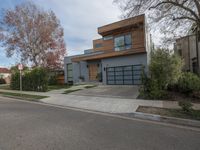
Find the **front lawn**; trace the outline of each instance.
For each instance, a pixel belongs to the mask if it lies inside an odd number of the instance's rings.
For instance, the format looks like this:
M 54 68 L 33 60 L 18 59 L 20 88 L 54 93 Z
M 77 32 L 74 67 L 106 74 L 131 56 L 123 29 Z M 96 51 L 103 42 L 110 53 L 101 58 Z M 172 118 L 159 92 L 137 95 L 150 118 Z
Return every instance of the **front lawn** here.
M 9 84 L 2 84 L 4 85 L 0 85 L 0 89 L 8 90 L 12 90 L 11 89 Z
M 67 90 L 62 94 L 67 94 L 81 90 L 83 89 L 70 89 L 72 90 Z
M 191 110 L 191 112 L 185 112 L 181 109 L 173 109 L 161 108 L 153 107 L 143 106 L 139 106 L 139 109 L 138 107 L 137 112 L 141 112 L 145 113 L 154 114 L 162 116 L 174 117 L 178 118 L 191 119 L 200 120 L 200 110 Z
M 35 101 L 39 101 L 41 99 L 49 97 L 47 96 L 36 95 L 24 94 L 19 93 L 5 92 L 0 92 L 0 95 L 7 97 L 10 97 L 18 99 L 26 100 Z
M 68 85 L 64 84 L 66 85 L 52 85 L 48 86 L 48 91 L 55 90 L 63 89 L 67 89 L 71 87 L 72 86 Z M 0 85 L 0 89 L 7 90 L 12 90 L 10 87 L 10 85 L 6 84 L 2 85 Z
M 71 85 L 63 84 L 65 85 L 49 85 L 48 87 L 48 91 L 55 90 L 63 89 L 67 89 L 71 87 Z
M 87 89 L 97 87 L 97 85 L 86 85 L 87 86 L 83 87 Z

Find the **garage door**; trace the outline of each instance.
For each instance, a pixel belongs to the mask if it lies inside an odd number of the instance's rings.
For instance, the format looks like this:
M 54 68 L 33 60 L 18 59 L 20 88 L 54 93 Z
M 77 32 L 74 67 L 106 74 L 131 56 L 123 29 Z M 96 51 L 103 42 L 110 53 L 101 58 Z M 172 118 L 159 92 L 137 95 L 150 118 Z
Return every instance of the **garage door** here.
M 141 84 L 141 77 L 143 69 L 143 67 L 140 63 L 139 65 L 122 66 L 114 67 L 109 67 L 106 69 L 107 79 L 107 84 L 110 85 L 137 85 Z

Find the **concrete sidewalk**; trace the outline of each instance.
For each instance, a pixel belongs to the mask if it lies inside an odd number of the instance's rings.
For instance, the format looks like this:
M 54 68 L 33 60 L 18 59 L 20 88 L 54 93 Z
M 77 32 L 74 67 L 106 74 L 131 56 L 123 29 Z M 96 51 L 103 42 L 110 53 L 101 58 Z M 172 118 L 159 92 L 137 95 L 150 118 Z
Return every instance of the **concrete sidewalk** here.
M 148 106 L 166 108 L 179 108 L 178 103 L 179 102 L 174 101 L 170 101 L 150 100 L 130 99 L 123 98 L 105 97 L 89 96 L 85 96 L 73 94 L 61 94 L 67 89 L 62 89 L 60 90 L 56 90 L 48 92 L 27 92 L 23 91 L 22 93 L 26 94 L 39 95 L 48 96 L 50 97 L 40 100 L 45 103 L 63 106 L 78 108 L 103 112 L 114 113 L 134 113 L 140 105 L 141 106 Z M 20 93 L 20 91 L 4 90 L 0 90 L 0 91 Z M 200 109 L 200 104 L 194 104 L 194 109 Z
M 163 106 L 163 102 L 161 101 L 150 101 L 144 100 L 126 99 L 116 98 L 98 97 L 84 96 L 70 95 L 66 95 L 62 94 L 56 95 L 55 93 L 55 95 L 48 98 L 42 99 L 41 101 L 45 103 L 53 104 L 58 105 L 65 106 L 78 108 L 91 110 L 104 112 L 115 113 L 131 113 L 136 111 L 139 105 L 148 106 L 161 107 Z

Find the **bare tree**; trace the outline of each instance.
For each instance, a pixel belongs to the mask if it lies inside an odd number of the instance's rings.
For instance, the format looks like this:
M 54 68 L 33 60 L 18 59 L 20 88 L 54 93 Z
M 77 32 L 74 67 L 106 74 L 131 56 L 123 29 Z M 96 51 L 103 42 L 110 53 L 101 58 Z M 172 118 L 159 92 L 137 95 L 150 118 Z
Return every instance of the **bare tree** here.
M 26 2 L 17 6 L 13 9 L 9 9 L 2 11 L 2 17 L 0 23 L 0 40 L 2 44 L 1 46 L 5 48 L 8 57 L 11 57 L 15 53 L 21 56 L 21 62 L 31 62 L 35 66 L 40 66 L 49 67 L 49 60 L 51 60 L 51 65 L 50 63 L 51 68 L 54 67 L 61 67 L 62 62 L 66 51 L 64 40 L 64 34 L 63 29 L 60 24 L 60 22 L 56 16 L 53 11 L 45 11 L 31 2 Z
M 125 18 L 135 16 L 139 14 L 146 13 L 147 13 L 150 19 L 151 24 L 151 29 L 159 29 L 165 36 L 164 42 L 168 41 L 169 42 L 173 41 L 174 38 L 185 35 L 190 30 L 192 26 L 196 26 L 199 30 L 200 28 L 200 0 L 115 0 L 114 2 L 118 3 L 121 8 L 123 12 L 123 15 Z

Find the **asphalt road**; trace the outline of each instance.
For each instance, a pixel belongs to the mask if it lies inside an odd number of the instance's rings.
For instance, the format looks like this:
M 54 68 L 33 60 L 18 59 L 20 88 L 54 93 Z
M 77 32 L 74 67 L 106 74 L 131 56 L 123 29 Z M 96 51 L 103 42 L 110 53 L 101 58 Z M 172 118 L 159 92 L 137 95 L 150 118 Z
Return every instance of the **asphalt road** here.
M 152 123 L 135 120 L 131 120 L 91 113 L 47 106 L 42 105 L 16 101 L 12 101 L 4 98 L 0 98 L 0 150 L 200 150 L 200 132 L 192 130 Z

